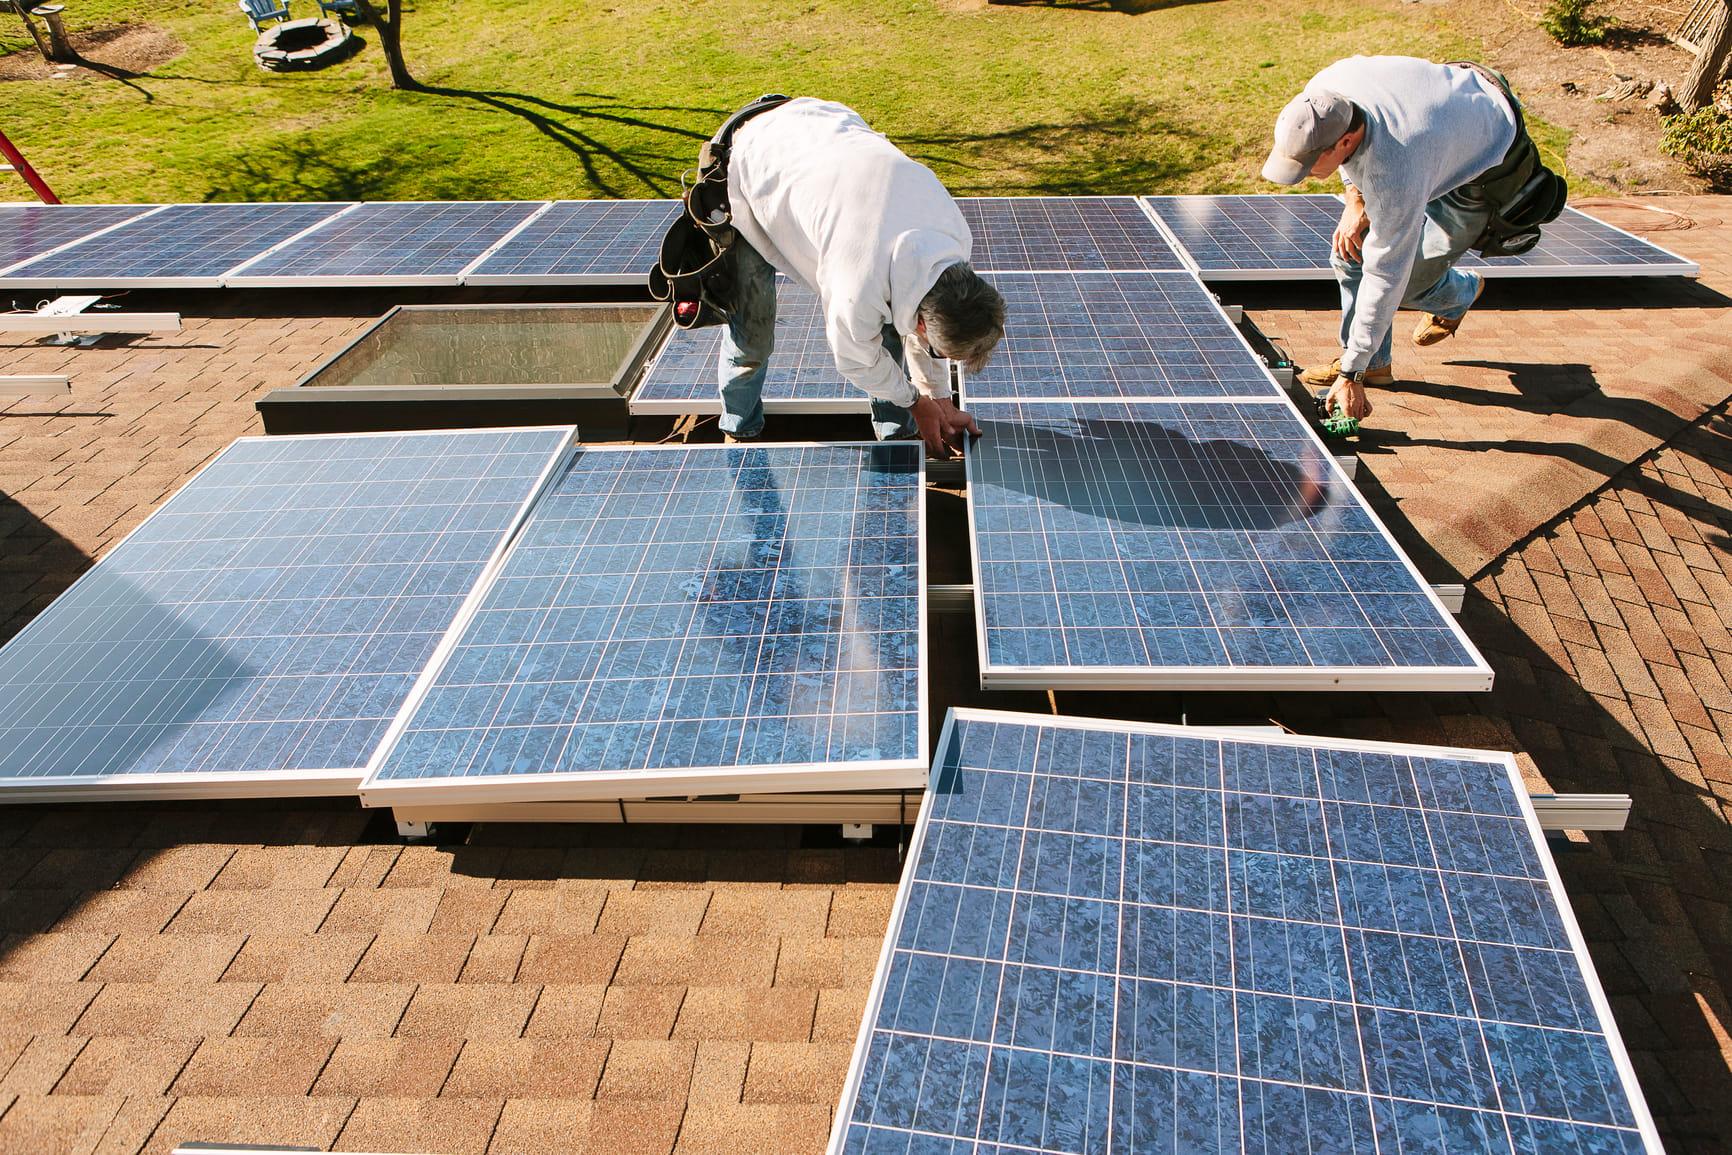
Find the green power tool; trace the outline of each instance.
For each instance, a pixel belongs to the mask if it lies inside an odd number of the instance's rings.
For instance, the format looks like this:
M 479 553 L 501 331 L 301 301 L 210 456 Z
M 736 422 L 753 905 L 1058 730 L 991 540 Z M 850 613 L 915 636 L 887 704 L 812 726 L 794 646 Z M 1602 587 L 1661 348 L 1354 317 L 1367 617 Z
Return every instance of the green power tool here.
M 1359 429 L 1359 421 L 1349 415 L 1339 406 L 1330 409 L 1327 401 L 1328 387 L 1317 391 L 1314 399 L 1316 411 L 1320 427 L 1326 438 L 1335 439 L 1347 438 L 1356 435 Z

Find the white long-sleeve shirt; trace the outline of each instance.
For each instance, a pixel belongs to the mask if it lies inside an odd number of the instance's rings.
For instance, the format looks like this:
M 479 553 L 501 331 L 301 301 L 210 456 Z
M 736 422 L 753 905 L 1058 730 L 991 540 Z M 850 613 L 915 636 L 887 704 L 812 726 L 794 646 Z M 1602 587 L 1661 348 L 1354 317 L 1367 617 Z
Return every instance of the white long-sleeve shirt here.
M 953 198 L 929 169 L 905 155 L 852 110 L 835 102 L 800 97 L 745 123 L 734 136 L 729 165 L 729 197 L 740 236 L 777 269 L 817 294 L 837 369 L 843 377 L 873 397 L 909 407 L 919 395 L 949 397 L 948 374 L 916 336 L 917 308 L 946 266 L 970 259 L 972 235 Z M 882 328 L 889 323 L 903 337 L 909 378 L 882 347 Z
M 1513 142 L 1516 129 L 1514 113 L 1500 90 L 1473 70 L 1408 57 L 1358 56 L 1337 62 L 1318 73 L 1306 88 L 1338 93 L 1362 109 L 1366 119 L 1366 139 L 1341 166 L 1342 177 L 1363 195 L 1370 222 L 1362 253 L 1363 276 L 1357 300 L 1354 322 L 1342 359 L 1343 370 L 1364 370 L 1394 321 L 1421 245 L 1428 202 L 1465 185 L 1500 162 Z

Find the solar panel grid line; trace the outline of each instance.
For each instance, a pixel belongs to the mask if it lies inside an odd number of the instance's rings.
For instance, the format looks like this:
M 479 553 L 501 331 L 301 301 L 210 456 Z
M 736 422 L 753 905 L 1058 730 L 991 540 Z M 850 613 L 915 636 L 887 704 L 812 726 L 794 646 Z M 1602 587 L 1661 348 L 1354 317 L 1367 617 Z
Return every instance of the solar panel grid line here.
M 778 274 L 776 279 L 778 300 L 774 342 L 761 395 L 765 414 L 856 414 L 870 411 L 871 398 L 843 378 L 836 367 L 818 298 L 812 291 Z M 674 326 L 643 372 L 640 383 L 627 404 L 630 413 L 643 416 L 718 415 L 723 413 L 719 382 L 719 359 L 726 331 L 723 325 L 688 331 Z
M 1181 270 L 1185 264 L 1136 198 L 1127 196 L 957 197 L 958 205 L 974 237 L 971 265 L 982 274 L 1041 271 L 1120 271 Z
M 797 762 L 752 761 L 741 746 L 735 763 L 708 765 L 627 766 L 622 768 L 566 769 L 522 773 L 485 771 L 475 774 L 425 775 L 411 767 L 402 774 L 393 773 L 392 758 L 404 753 L 405 744 L 417 738 L 417 714 L 431 708 L 431 695 L 440 688 L 440 678 L 462 655 L 447 654 L 422 694 L 404 711 L 407 724 L 385 748 L 360 789 L 364 806 L 459 803 L 473 805 L 515 801 L 615 799 L 702 794 L 721 788 L 733 793 L 828 791 L 919 787 L 927 777 L 919 736 L 927 732 L 927 672 L 923 659 L 927 629 L 925 558 L 926 516 L 923 499 L 924 459 L 915 446 L 905 443 L 787 442 L 750 450 L 737 446 L 636 445 L 579 447 L 578 456 L 663 455 L 688 457 L 693 468 L 708 469 L 721 462 L 736 461 L 730 468 L 741 474 L 751 467 L 746 456 L 772 451 L 773 456 L 797 455 L 795 468 L 808 468 L 821 473 L 828 458 L 853 457 L 861 470 L 871 461 L 894 464 L 891 458 L 907 459 L 895 468 L 910 475 L 903 496 L 912 516 L 913 559 L 906 597 L 895 592 L 874 594 L 859 585 L 862 573 L 881 566 L 865 557 L 856 568 L 855 553 L 870 554 L 853 534 L 847 536 L 847 556 L 835 567 L 845 574 L 855 593 L 838 595 L 843 602 L 907 600 L 914 620 L 912 661 L 906 667 L 851 667 L 858 676 L 876 677 L 912 671 L 914 686 L 912 706 L 914 743 L 908 754 Z M 724 680 L 746 682 L 752 711 L 772 706 L 764 661 L 776 670 L 771 643 L 798 635 L 772 631 L 776 603 L 798 610 L 798 603 L 811 598 L 823 602 L 829 596 L 801 591 L 796 585 L 798 571 L 812 566 L 793 559 L 785 570 L 779 546 L 770 552 L 775 593 L 766 593 L 764 620 L 751 633 L 753 662 Z M 706 623 L 694 616 L 678 640 L 681 650 L 673 668 L 660 675 L 665 681 L 698 681 L 707 655 L 729 637 L 735 609 L 751 614 L 753 600 L 744 583 L 739 598 L 721 601 Z M 652 549 L 666 560 L 666 549 L 681 542 L 656 536 L 649 540 L 622 587 L 637 588 L 643 579 L 679 576 L 691 563 L 675 559 L 663 561 L 672 570 L 648 569 Z M 583 542 L 569 544 L 564 535 L 548 530 L 547 542 L 558 541 L 565 552 L 585 549 L 584 543 L 624 542 L 629 538 L 608 538 L 612 522 L 628 523 L 637 517 L 629 511 L 610 517 L 586 516 Z M 709 575 L 721 592 L 729 565 L 719 554 L 725 544 L 737 545 L 745 539 L 719 537 L 715 528 L 689 528 L 683 532 L 701 532 L 706 538 L 683 543 L 708 547 L 717 563 Z M 656 514 L 656 523 L 716 519 L 707 501 L 697 503 L 708 511 L 700 515 L 674 510 L 682 490 L 669 487 Z M 575 717 L 605 697 L 607 686 L 572 705 L 572 722 L 553 761 L 559 764 L 578 737 L 577 727 L 595 724 Z M 602 644 L 620 645 L 626 640 L 616 633 L 625 619 L 646 604 L 629 597 L 608 604 L 618 612 Z M 875 523 L 872 508 L 859 503 L 872 494 L 856 482 L 850 516 L 855 523 L 891 525 L 890 514 L 879 515 Z M 805 517 L 798 482 L 784 497 L 771 481 L 772 504 L 787 511 L 787 518 Z M 664 696 L 653 725 L 692 725 L 693 719 L 668 716 L 674 699 Z M 457 635 L 458 648 L 477 629 L 477 615 L 499 608 L 482 601 Z M 613 469 L 606 497 L 629 496 L 620 487 L 633 477 L 630 468 Z M 571 522 L 572 516 L 547 512 L 561 491 L 562 477 L 540 504 L 536 515 Z M 561 609 L 549 601 L 542 603 L 545 615 L 527 646 L 541 645 L 539 631 L 553 624 Z M 509 553 L 491 584 L 496 592 L 513 578 Z M 873 718 L 876 711 L 831 713 L 833 744 L 835 718 Z M 842 704 L 844 671 L 839 666 L 832 701 L 837 708 Z M 513 552 L 532 548 L 530 527 L 513 542 Z M 688 588 L 700 580 L 693 576 L 676 591 L 689 598 L 702 593 Z M 496 705 L 489 721 L 498 721 L 508 703 L 503 697 Z M 472 766 L 485 751 L 479 747 L 470 752 L 464 766 Z M 824 486 L 820 475 L 813 499 L 822 508 Z M 587 676 L 592 686 L 602 680 L 599 669 Z M 575 573 L 561 579 L 561 597 Z M 497 685 L 516 687 L 531 684 L 508 680 Z M 701 627 L 720 631 L 714 635 L 691 632 Z M 441 732 L 430 722 L 420 734 Z M 822 674 L 809 668 L 804 656 L 798 669 Z M 614 676 L 629 682 L 631 670 Z M 758 720 L 756 714 L 739 719 L 744 723 Z M 895 584 L 896 574 L 888 571 L 887 583 Z M 681 665 L 689 657 L 699 660 L 696 665 Z M 789 547 L 798 543 L 789 529 Z M 477 650 L 495 644 L 476 642 Z M 514 723 L 502 723 L 502 727 L 523 728 Z M 737 744 L 745 739 L 737 735 L 729 741 Z M 452 728 L 454 732 L 474 729 L 464 726 Z M 537 540 L 533 548 L 548 548 Z M 732 715 L 715 718 L 725 723 Z M 502 643 L 507 650 L 517 643 Z M 690 491 L 702 494 L 701 486 Z
M 538 207 L 480 253 L 461 270 L 458 275 L 459 284 L 464 283 L 466 277 L 495 253 L 511 242 L 542 217 L 552 210 L 556 201 L 541 202 Z
M 46 801 L 68 798 L 91 800 L 320 796 L 351 793 L 360 782 L 365 758 L 350 766 L 231 770 L 133 773 L 123 770 L 92 775 L 76 773 L 8 774 L 0 768 L 0 798 L 13 802 Z M 200 515 L 175 509 L 175 501 L 225 465 L 230 456 L 245 452 L 247 447 L 281 448 L 288 453 L 299 443 L 321 444 L 367 440 L 427 440 L 478 435 L 494 440 L 522 434 L 558 434 L 563 445 L 577 433 L 573 426 L 524 426 L 484 430 L 431 430 L 388 433 L 366 432 L 281 437 L 257 436 L 237 439 L 194 472 L 173 496 L 112 546 L 97 563 L 78 577 L 53 603 L 0 648 L 0 660 L 35 642 L 38 635 L 51 627 L 55 606 L 73 601 L 92 586 L 110 579 L 102 564 L 125 554 L 127 547 L 147 540 L 164 520 L 176 517 L 210 520 L 211 512 Z M 140 651 L 118 667 L 98 662 L 103 674 L 120 674 L 129 669 L 149 674 L 157 673 L 157 663 L 174 655 Z M 495 556 L 503 552 L 507 540 L 528 513 L 530 498 L 517 502 L 515 515 L 494 546 Z M 204 723 L 197 717 L 171 723 L 148 716 L 140 722 L 117 723 L 107 728 L 147 729 L 154 724 L 173 724 L 185 730 Z M 268 631 L 259 636 L 284 638 L 291 644 L 278 658 L 286 663 L 293 645 L 323 636 L 348 636 L 307 633 L 273 634 Z M 228 550 L 232 557 L 244 554 L 248 545 L 262 541 L 262 524 L 249 537 L 222 539 L 237 544 Z M 412 570 L 437 563 L 430 554 L 417 562 L 407 558 L 390 564 L 389 569 Z M 249 697 L 230 704 L 248 714 L 267 687 L 260 684 Z M 241 665 L 234 671 L 258 674 L 262 681 L 288 674 L 280 666 L 263 672 Z M 220 566 L 214 565 L 201 579 L 204 590 L 223 577 Z M 562 454 L 553 453 L 541 467 L 543 485 Z M 332 693 L 338 688 L 337 679 L 348 675 L 368 676 L 352 669 L 329 675 Z M 158 633 L 166 622 L 171 629 L 195 629 L 190 622 L 183 627 L 164 616 L 152 629 Z M 182 649 L 208 643 L 195 632 L 182 639 Z M 345 598 L 322 597 L 323 602 L 380 600 L 371 595 Z M 174 699 L 164 699 L 153 708 L 153 715 L 174 707 Z M 301 718 L 274 718 L 273 723 L 317 721 L 311 714 Z M 199 658 L 205 667 L 221 667 L 225 663 L 208 655 Z M 271 564 L 270 571 L 286 574 L 297 565 Z M 0 760 L 18 757 L 18 749 L 0 749 Z M 91 616 L 79 627 L 96 630 L 101 622 Z M 114 704 L 120 692 L 114 689 L 98 706 Z M 261 602 L 243 597 L 229 600 L 243 607 Z M 364 636 L 377 640 L 383 618 Z M 394 604 L 409 597 L 401 592 L 385 597 Z M 197 545 L 199 537 L 178 538 L 181 545 Z M 77 739 L 70 725 L 62 724 L 66 739 Z M 518 455 L 540 452 L 531 446 L 513 451 Z M 346 566 L 351 577 L 364 563 L 356 562 Z M 154 571 L 142 569 L 127 571 L 134 576 L 147 576 Z M 291 505 L 279 504 L 274 511 L 279 514 L 293 510 Z M 191 676 L 178 679 L 196 683 L 200 674 L 194 669 Z M 33 710 L 8 711 L 12 717 L 23 717 Z M 307 545 L 304 541 L 295 557 L 305 557 Z M 0 729 L 5 729 L 7 714 L 0 712 Z M 249 750 L 256 751 L 265 738 L 261 737 Z M 308 735 L 302 734 L 296 741 L 304 746 Z M 413 629 L 413 624 L 398 623 L 400 629 Z M 173 573 L 174 569 L 157 569 L 156 574 Z M 53 756 L 53 752 L 39 749 L 38 755 Z M 206 670 L 206 677 L 221 671 L 214 668 Z M 301 681 L 310 680 L 305 675 L 291 675 Z M 495 450 L 492 457 L 497 461 L 503 451 Z M 0 692 L 6 689 L 5 679 L 0 678 Z M 450 520 L 439 536 L 450 532 Z M 198 590 L 183 591 L 183 595 L 197 594 Z M 177 539 L 165 538 L 164 543 L 173 544 Z
M 1679 276 L 1699 278 L 1700 264 L 1664 247 L 1574 207 L 1567 207 L 1557 220 L 1542 228 L 1541 242 L 1533 252 L 1517 257 L 1484 258 L 1471 251 L 1464 256 L 1461 266 L 1493 279 L 1508 279 L 1565 276 L 1573 277 L 1620 276 Z M 1610 238 L 1602 238 L 1598 255 L 1588 244 L 1597 229 L 1614 235 Z M 1627 258 L 1621 261 L 1606 256 L 1603 245 L 1612 244 Z
M 306 229 L 285 238 L 224 272 L 222 276 L 223 285 L 227 286 L 231 277 L 244 274 L 246 270 L 259 262 L 315 236 L 322 229 L 333 224 L 362 207 L 362 202 L 354 202 L 331 216 L 315 223 Z
M 993 281 L 1007 301 L 1008 331 L 985 370 L 973 377 L 960 372 L 965 401 L 1152 402 L 1270 400 L 1286 394 L 1210 290 L 1190 271 L 1133 272 L 1047 272 L 997 275 Z
M 1273 280 L 1334 280 L 1329 258 L 1331 236 L 1340 213 L 1341 199 L 1333 194 L 1256 194 L 1252 195 L 1199 195 L 1143 197 L 1144 205 L 1191 269 L 1206 281 Z
M 282 202 L 215 202 L 167 205 L 13 269 L 4 279 L 14 287 L 70 289 L 137 288 L 220 288 L 226 271 L 287 235 L 297 234 L 342 212 L 346 202 Z
M 530 225 L 464 273 L 465 285 L 579 285 L 638 286 L 647 284 L 648 271 L 659 255 L 661 240 L 682 205 L 678 200 L 641 199 L 598 201 L 556 201 Z
M 90 229 L 69 233 L 65 238 L 43 246 L 7 244 L 11 256 L 22 250 L 24 254 L 0 267 L 0 281 L 9 276 L 14 270 L 42 258 L 53 256 L 72 248 L 83 241 L 93 239 L 161 211 L 170 206 L 141 204 L 133 205 L 118 204 L 114 205 L 25 205 L 16 207 L 33 214 L 36 209 L 52 213 L 46 220 L 53 220 L 64 215 L 86 215 L 83 210 L 89 210 L 101 219 L 107 219 L 107 215 L 100 210 L 113 210 L 124 214 Z M 57 210 L 72 209 L 73 214 L 63 214 Z
M 461 274 L 479 254 L 546 202 L 494 201 L 399 201 L 365 202 L 310 238 L 310 244 L 282 249 L 253 263 L 246 271 L 225 277 L 227 287 L 304 287 L 451 286 L 459 283 Z
M 982 689 L 1320 689 L 1487 690 L 1493 681 L 1491 668 L 1289 399 L 1242 402 L 1194 401 L 1187 405 L 1076 403 L 1068 415 L 1055 403 L 987 402 L 970 405 L 987 436 L 964 447 L 978 664 Z M 1257 659 L 1269 647 L 1319 658 L 1313 665 Z M 982 457 L 1018 456 L 1014 474 L 996 462 L 989 482 Z M 1053 661 L 1010 660 L 1017 648 Z M 1029 509 L 1040 519 L 1025 530 Z
M 1660 1152 L 1658 1135 L 1512 756 L 1491 752 L 953 708 L 946 718 L 830 1134 L 829 1155 L 932 1149 L 1070 1153 L 1151 1149 L 1391 1152 L 1442 1149 Z M 1384 770 L 1426 810 L 1455 791 L 1468 806 L 1461 816 L 1498 824 L 1496 846 L 1474 826 L 1448 832 L 1484 858 L 1513 852 L 1523 859 L 1521 904 L 1500 907 L 1501 936 L 1414 953 L 1404 912 L 1433 920 L 1476 895 L 1444 886 L 1429 818 L 1406 850 L 1375 828 L 1353 832 L 1342 812 L 1381 813 Z M 1281 862 L 1294 841 L 1376 838 L 1383 870 L 1417 880 L 1385 883 L 1391 910 L 1345 903 L 1372 882 L 1284 875 L 1253 884 L 1253 861 Z M 1168 860 L 1165 838 L 1207 808 L 1219 794 L 1207 857 Z M 1309 904 L 1305 884 L 1331 899 L 1315 932 L 1291 931 L 1291 909 Z M 1050 899 L 1027 892 L 1004 901 L 1004 881 L 1057 870 Z M 1274 809 L 1279 774 L 1309 778 L 1302 811 Z M 1193 918 L 1164 903 L 1201 886 L 1211 899 Z M 1508 1021 L 1479 1015 L 1482 990 L 1508 1003 Z M 967 726 L 992 726 L 987 750 L 957 744 Z M 1482 808 L 1466 795 L 1478 773 L 1493 794 Z M 1121 900 L 1098 921 L 1086 912 L 1110 892 Z M 1287 1109 L 1270 1111 L 1270 1093 L 1288 1095 Z M 972 957 L 957 944 L 995 943 Z M 977 878 L 954 902 L 942 894 Z M 1111 967 L 1086 970 L 1090 952 Z

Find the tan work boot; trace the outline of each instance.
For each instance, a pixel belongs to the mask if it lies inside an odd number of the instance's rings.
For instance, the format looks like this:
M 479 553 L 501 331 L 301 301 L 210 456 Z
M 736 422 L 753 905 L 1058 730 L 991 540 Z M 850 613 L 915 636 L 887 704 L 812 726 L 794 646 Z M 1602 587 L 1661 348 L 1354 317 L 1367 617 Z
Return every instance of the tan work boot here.
M 1313 389 L 1332 385 L 1341 372 L 1341 363 L 1339 357 L 1325 366 L 1301 371 L 1297 373 L 1297 380 Z M 1394 384 L 1395 378 L 1392 365 L 1366 369 L 1363 381 L 1366 385 L 1387 386 Z
M 1456 332 L 1465 316 L 1465 310 L 1463 315 L 1453 318 L 1446 318 L 1427 313 L 1423 314 L 1411 337 L 1414 344 L 1421 347 L 1433 345 L 1451 336 Z M 1481 277 L 1469 310 L 1483 292 L 1485 284 L 1483 277 Z

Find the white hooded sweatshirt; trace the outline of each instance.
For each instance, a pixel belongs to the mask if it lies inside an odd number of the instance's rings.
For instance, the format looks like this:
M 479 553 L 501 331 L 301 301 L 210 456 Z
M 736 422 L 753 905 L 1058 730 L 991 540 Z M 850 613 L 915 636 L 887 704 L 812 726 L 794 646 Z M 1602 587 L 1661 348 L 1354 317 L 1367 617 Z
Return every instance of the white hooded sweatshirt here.
M 743 239 L 777 269 L 817 294 L 836 368 L 844 378 L 875 398 L 910 407 L 919 395 L 949 397 L 948 375 L 916 335 L 917 308 L 946 266 L 970 259 L 972 235 L 952 197 L 929 169 L 905 155 L 852 110 L 836 102 L 799 98 L 747 122 L 735 134 L 729 165 L 729 195 L 736 225 Z M 882 328 L 891 323 L 903 338 L 912 384 L 882 345 Z

